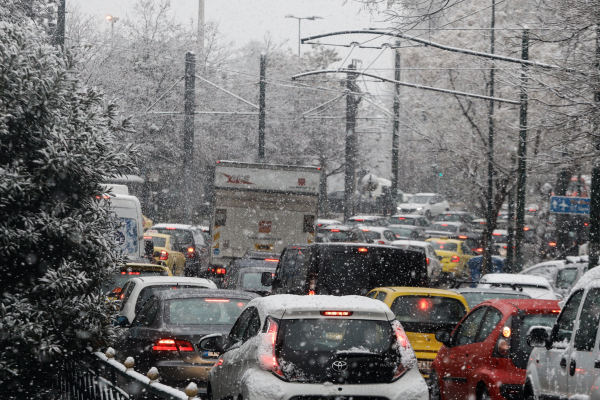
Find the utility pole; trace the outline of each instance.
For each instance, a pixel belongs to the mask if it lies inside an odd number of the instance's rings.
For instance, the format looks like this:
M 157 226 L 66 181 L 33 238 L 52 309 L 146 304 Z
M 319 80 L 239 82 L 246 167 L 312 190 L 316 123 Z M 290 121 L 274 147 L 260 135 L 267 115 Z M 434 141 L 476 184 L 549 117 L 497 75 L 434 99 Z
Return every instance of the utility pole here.
M 54 42 L 56 46 L 64 47 L 65 39 L 65 24 L 66 4 L 66 0 L 59 0 L 58 6 L 57 17 L 57 24 L 54 36 Z
M 198 19 L 197 45 L 198 47 L 198 59 L 200 63 L 204 63 L 204 39 L 205 41 L 204 33 L 205 23 L 204 0 L 199 0 Z M 201 65 L 202 69 L 202 73 L 204 71 L 204 67 L 205 66 Z
M 393 196 L 393 203 L 395 208 L 397 199 L 399 182 L 399 172 L 398 168 L 399 158 L 399 135 L 400 101 L 400 84 L 395 83 L 393 111 L 394 118 L 393 125 L 392 148 L 392 158 L 391 160 L 392 164 L 391 169 L 392 175 L 391 196 Z M 401 61 L 399 48 L 395 50 L 395 75 L 394 77 L 395 81 L 400 81 L 401 77 Z M 395 43 L 399 47 L 400 42 Z
M 527 73 L 529 68 L 523 63 L 521 78 L 520 112 L 519 123 L 520 128 L 519 133 L 517 176 L 516 220 L 515 253 L 515 273 L 523 269 L 523 249 L 525 218 L 526 182 L 527 132 L 528 95 L 526 86 L 528 81 Z M 529 60 L 529 29 L 524 29 L 522 35 L 522 60 Z
M 590 202 L 591 200 L 589 224 L 590 229 L 589 252 L 589 269 L 593 268 L 597 266 L 600 254 L 600 165 L 596 164 L 592 170 Z M 596 31 L 596 59 L 595 66 L 597 70 L 600 70 L 600 24 L 597 24 Z M 594 95 L 594 100 L 596 103 L 600 103 L 600 92 L 596 92 Z M 596 149 L 600 151 L 600 143 L 596 142 Z M 597 136 L 598 126 L 597 125 L 593 127 Z
M 489 129 L 488 138 L 488 179 L 487 198 L 486 221 L 484 258 L 482 265 L 482 275 L 491 272 L 492 260 L 492 237 L 493 207 L 493 199 L 494 169 L 493 165 L 494 145 L 494 122 L 493 118 L 494 110 L 494 101 L 489 101 L 488 118 Z M 490 53 L 494 55 L 495 47 L 495 0 L 492 0 L 491 31 L 491 48 Z M 492 64 L 490 71 L 490 97 L 494 97 L 495 75 L 495 71 Z
M 194 124 L 195 102 L 195 73 L 196 61 L 194 52 L 187 52 L 185 59 L 185 80 L 184 103 L 183 156 L 183 162 L 184 180 L 183 185 L 184 189 L 183 196 L 183 201 L 185 213 L 185 223 L 191 223 L 192 215 L 192 208 L 195 203 L 194 198 L 194 192 L 192 184 L 193 180 L 194 152 L 194 136 L 195 128 Z
M 514 227 L 515 211 L 514 190 L 510 190 L 508 193 L 508 213 L 507 217 L 508 221 L 507 232 L 507 248 L 505 268 L 506 269 L 502 272 L 511 273 L 515 272 L 515 262 L 514 258 L 515 250 L 515 242 Z
M 258 157 L 260 163 L 264 162 L 265 154 L 264 155 L 265 137 L 265 129 L 266 109 L 265 105 L 266 83 L 266 55 L 261 54 L 260 59 L 260 72 L 259 95 L 259 114 L 258 137 L 259 141 L 258 146 Z
M 356 81 L 357 74 L 348 73 L 346 77 L 346 131 L 345 162 L 345 180 L 344 209 L 344 216 L 345 220 L 351 217 L 354 213 L 354 198 L 356 181 L 355 176 L 356 150 L 356 141 L 355 132 L 357 108 L 358 100 L 354 94 L 357 90 Z M 353 63 L 348 66 L 349 71 L 357 69 Z

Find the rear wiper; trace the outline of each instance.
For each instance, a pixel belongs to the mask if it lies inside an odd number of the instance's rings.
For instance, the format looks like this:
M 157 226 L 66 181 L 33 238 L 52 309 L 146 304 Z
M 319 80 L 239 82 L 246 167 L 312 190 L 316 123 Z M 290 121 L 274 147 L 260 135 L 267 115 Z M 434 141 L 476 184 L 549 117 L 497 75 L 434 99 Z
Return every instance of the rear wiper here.
M 337 356 L 338 355 L 345 355 L 366 356 L 378 356 L 381 354 L 379 353 L 371 352 L 367 351 L 355 350 L 340 350 L 336 351 Z

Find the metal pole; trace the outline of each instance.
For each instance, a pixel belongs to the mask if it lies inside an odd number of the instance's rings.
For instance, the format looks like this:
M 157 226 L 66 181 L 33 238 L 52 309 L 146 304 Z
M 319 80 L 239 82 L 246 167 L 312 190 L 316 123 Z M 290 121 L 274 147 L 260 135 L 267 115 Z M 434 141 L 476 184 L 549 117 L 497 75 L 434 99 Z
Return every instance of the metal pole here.
M 204 0 L 199 0 L 198 19 L 197 45 L 198 47 L 198 61 L 202 64 L 204 61 L 204 39 L 205 41 L 204 33 L 205 9 L 204 4 Z M 202 72 L 204 69 L 202 65 Z
M 589 250 L 589 268 L 593 268 L 597 266 L 600 255 L 600 165 L 596 164 L 592 170 L 591 192 L 590 197 L 591 202 L 589 224 L 590 229 Z M 596 60 L 595 65 L 596 69 L 600 69 L 600 24 L 597 24 L 596 33 Z M 593 94 L 595 103 L 600 103 L 600 91 Z M 594 128 L 596 136 L 597 137 L 598 126 L 596 124 Z M 600 151 L 600 143 L 596 142 L 596 148 Z
M 494 122 L 493 118 L 494 110 L 494 102 L 490 101 L 488 112 L 488 122 L 489 126 L 488 143 L 488 179 L 487 198 L 486 221 L 484 258 L 482 268 L 482 274 L 490 273 L 491 269 L 492 238 L 493 206 L 493 197 L 494 169 L 493 165 L 494 141 Z M 491 36 L 491 48 L 490 53 L 493 54 L 495 49 L 495 0 L 492 0 Z M 495 71 L 493 67 L 490 70 L 490 97 L 494 97 Z
M 516 214 L 515 258 L 515 272 L 522 270 L 523 266 L 523 248 L 525 220 L 526 184 L 526 176 L 527 172 L 526 168 L 527 146 L 527 128 L 528 96 L 526 85 L 528 80 L 527 75 L 528 67 L 523 64 L 521 78 L 521 99 L 519 123 L 520 127 L 519 136 L 518 152 Z M 529 60 L 529 29 L 523 29 L 522 40 L 522 59 Z
M 265 105 L 266 83 L 266 55 L 262 54 L 260 57 L 260 73 L 259 96 L 259 117 L 258 134 L 259 138 L 258 149 L 258 157 L 260 163 L 264 162 L 265 130 L 266 107 Z
M 395 208 L 399 182 L 399 170 L 398 166 L 399 160 L 399 132 L 400 90 L 400 86 L 397 82 L 395 85 L 393 111 L 394 118 L 393 125 L 392 148 L 392 164 L 391 168 L 392 176 L 391 194 L 395 212 Z M 394 79 L 399 82 L 401 78 L 401 70 L 400 72 L 401 65 L 400 50 L 395 48 L 395 74 Z M 396 46 L 400 46 L 400 42 L 396 42 Z
M 346 86 L 348 93 L 346 96 L 346 135 L 345 158 L 345 183 L 344 218 L 348 220 L 354 213 L 355 173 L 356 154 L 355 151 L 355 131 L 357 107 L 357 103 L 355 95 L 351 94 L 356 90 L 356 86 L 355 82 L 356 78 L 356 74 L 347 74 L 346 82 Z M 347 69 L 356 70 L 356 65 L 350 64 Z
M 194 161 L 194 133 L 195 129 L 194 124 L 195 98 L 195 65 L 196 61 L 194 52 L 187 52 L 185 59 L 185 80 L 184 103 L 184 117 L 183 148 L 184 192 L 184 199 L 183 199 L 185 214 L 186 223 L 191 223 L 193 202 L 192 174 Z
M 54 37 L 54 41 L 57 46 L 64 47 L 65 37 L 65 22 L 66 4 L 66 0 L 59 0 L 57 15 L 57 25 Z
M 508 193 L 508 212 L 507 219 L 508 217 L 507 236 L 507 248 L 505 268 L 503 272 L 508 273 L 513 273 L 515 270 L 515 259 L 514 261 L 515 247 L 514 222 L 515 206 L 514 191 L 510 190 Z

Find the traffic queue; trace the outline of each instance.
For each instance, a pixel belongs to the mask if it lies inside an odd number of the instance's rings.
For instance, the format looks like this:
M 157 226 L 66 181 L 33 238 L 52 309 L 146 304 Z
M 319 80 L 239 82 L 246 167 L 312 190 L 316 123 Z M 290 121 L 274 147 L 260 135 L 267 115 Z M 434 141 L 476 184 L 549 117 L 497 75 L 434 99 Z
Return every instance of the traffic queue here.
M 114 346 L 118 361 L 132 356 L 140 373 L 156 366 L 163 382 L 180 388 L 194 381 L 208 399 L 315 399 L 320 398 L 458 400 L 467 397 L 482 400 L 492 398 L 511 400 L 594 395 L 598 390 L 596 378 L 600 308 L 600 273 L 580 259 L 558 260 L 533 266 L 517 274 L 503 274 L 501 264 L 490 274 L 480 275 L 476 241 L 464 235 L 469 232 L 448 212 L 431 228 L 425 226 L 426 219 L 412 214 L 391 216 L 355 216 L 346 221 L 316 220 L 315 242 L 286 245 L 280 254 L 253 249 L 223 265 L 211 265 L 208 258 L 214 236 L 201 234 L 202 228 L 178 224 L 158 224 L 145 231 L 146 262 L 129 263 L 121 267 L 107 293 L 120 310 L 116 323 L 123 331 Z

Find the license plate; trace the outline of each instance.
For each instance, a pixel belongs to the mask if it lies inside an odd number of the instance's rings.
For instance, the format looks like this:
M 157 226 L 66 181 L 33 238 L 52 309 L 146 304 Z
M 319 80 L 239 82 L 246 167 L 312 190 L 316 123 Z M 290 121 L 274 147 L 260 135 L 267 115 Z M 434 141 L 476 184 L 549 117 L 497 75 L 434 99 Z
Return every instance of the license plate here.
M 203 354 L 204 357 L 208 357 L 215 358 L 219 357 L 219 353 L 216 352 L 204 351 Z
M 425 371 L 428 373 L 431 369 L 432 361 L 430 360 L 426 361 L 417 361 L 418 369 L 421 371 Z

